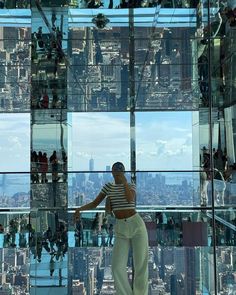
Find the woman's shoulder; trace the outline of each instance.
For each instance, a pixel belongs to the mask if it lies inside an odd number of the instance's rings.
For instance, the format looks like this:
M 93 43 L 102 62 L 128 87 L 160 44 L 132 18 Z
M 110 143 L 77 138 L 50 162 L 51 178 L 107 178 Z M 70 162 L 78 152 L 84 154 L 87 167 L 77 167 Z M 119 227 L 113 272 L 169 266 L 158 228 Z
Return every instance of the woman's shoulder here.
M 104 186 L 108 186 L 109 187 L 114 185 L 114 182 L 107 182 L 107 184 L 106 182 Z
M 104 184 L 102 188 L 103 191 L 107 191 L 113 188 L 114 187 L 114 183 L 110 182 L 108 182 Z

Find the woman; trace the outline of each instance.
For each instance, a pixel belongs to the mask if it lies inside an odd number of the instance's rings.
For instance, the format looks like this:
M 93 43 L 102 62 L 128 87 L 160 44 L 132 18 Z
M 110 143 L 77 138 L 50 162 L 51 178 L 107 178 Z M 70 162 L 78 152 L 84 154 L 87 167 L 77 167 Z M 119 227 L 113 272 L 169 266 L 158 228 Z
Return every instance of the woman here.
M 105 197 L 109 198 L 112 210 L 116 218 L 116 223 L 114 228 L 115 236 L 115 242 L 113 247 L 112 264 L 112 269 L 116 291 L 117 295 L 148 295 L 148 239 L 145 225 L 142 219 L 135 209 L 135 185 L 128 183 L 124 173 L 125 173 L 125 166 L 120 162 L 116 162 L 112 167 L 112 174 L 114 178 L 114 183 L 109 183 L 105 184 L 96 198 L 92 202 L 78 208 L 75 213 L 75 219 L 77 220 L 80 216 L 80 211 L 89 210 L 95 208 L 103 201 Z M 128 279 L 126 270 L 130 245 L 132 249 L 134 270 L 133 288 L 131 288 Z

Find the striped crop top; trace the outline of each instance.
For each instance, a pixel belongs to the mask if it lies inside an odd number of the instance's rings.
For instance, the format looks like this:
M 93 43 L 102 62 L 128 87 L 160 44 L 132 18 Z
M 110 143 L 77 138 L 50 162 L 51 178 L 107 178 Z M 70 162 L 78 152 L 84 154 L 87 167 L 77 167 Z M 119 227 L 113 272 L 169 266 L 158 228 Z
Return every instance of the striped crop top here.
M 108 183 L 104 185 L 101 191 L 102 193 L 106 194 L 106 196 L 110 198 L 110 200 L 112 211 L 119 210 L 131 209 L 135 209 L 135 201 L 128 202 L 125 196 L 125 192 L 124 185 L 122 184 Z M 135 184 L 131 183 L 129 183 L 129 188 L 134 191 L 136 191 L 136 187 Z

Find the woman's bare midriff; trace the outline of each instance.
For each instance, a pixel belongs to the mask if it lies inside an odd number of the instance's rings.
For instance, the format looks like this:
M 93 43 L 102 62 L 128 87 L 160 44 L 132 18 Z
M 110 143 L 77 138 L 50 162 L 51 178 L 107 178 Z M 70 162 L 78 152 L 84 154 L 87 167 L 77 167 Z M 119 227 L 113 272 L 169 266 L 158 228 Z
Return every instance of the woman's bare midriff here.
M 136 210 L 134 209 L 128 209 L 124 210 L 114 210 L 113 212 L 115 216 L 117 219 L 121 219 L 128 218 L 134 215 L 135 213 L 136 215 Z

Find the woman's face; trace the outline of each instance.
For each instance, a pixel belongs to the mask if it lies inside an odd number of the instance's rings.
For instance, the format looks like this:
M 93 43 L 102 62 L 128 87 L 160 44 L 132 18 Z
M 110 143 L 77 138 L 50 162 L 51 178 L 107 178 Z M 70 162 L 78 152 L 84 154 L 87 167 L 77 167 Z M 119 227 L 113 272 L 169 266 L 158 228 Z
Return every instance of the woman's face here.
M 118 178 L 124 175 L 124 168 L 123 164 L 119 163 L 115 163 L 112 168 L 112 174 L 114 178 Z
M 112 174 L 114 178 L 120 178 L 123 174 L 124 176 L 124 172 L 122 171 L 117 171 L 112 169 Z

